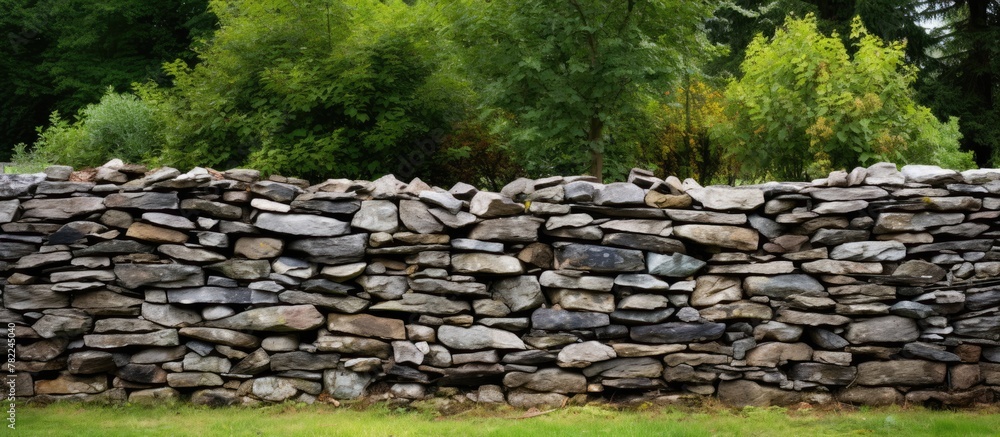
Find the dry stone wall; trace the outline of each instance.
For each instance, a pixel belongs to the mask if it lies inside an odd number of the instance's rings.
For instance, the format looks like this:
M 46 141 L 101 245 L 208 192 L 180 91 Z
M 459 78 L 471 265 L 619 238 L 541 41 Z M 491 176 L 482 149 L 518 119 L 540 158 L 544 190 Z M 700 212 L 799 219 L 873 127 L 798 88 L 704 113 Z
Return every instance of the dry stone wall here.
M 180 398 L 213 405 L 378 397 L 408 399 L 447 395 L 474 402 L 521 406 L 560 405 L 573 398 L 683 393 L 716 396 L 735 406 L 837 401 L 865 404 L 932 403 L 955 405 L 994 401 L 1000 389 L 1000 170 L 948 171 L 936 167 L 878 164 L 807 183 L 775 183 L 746 187 L 708 187 L 633 170 L 628 182 L 601 184 L 588 177 L 519 178 L 495 194 L 460 183 L 448 190 L 386 176 L 375 181 L 329 180 L 317 185 L 278 176 L 263 181 L 253 170 L 152 170 L 114 162 L 85 175 L 66 167 L 50 167 L 44 174 L 0 176 L 0 269 L 3 273 L 1 321 L 16 344 L 15 393 L 24 398 L 138 401 Z

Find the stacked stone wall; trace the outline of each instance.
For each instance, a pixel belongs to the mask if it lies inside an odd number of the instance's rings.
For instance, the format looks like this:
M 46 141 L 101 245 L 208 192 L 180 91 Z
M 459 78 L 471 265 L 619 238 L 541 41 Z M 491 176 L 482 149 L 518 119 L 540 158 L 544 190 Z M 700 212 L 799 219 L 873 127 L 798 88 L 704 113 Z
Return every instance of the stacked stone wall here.
M 35 175 L 0 176 L 0 319 L 17 354 L 10 358 L 16 394 L 21 398 L 138 401 L 179 398 L 210 405 L 377 397 L 411 399 L 447 395 L 474 402 L 522 406 L 561 405 L 573 398 L 709 394 L 735 406 L 837 401 L 862 404 L 925 403 L 966 405 L 1000 399 L 1000 170 L 949 171 L 934 167 L 879 164 L 807 183 L 773 183 L 743 187 L 710 186 L 633 171 L 628 182 L 601 184 L 586 176 L 515 180 L 495 194 L 460 183 L 446 190 L 388 176 L 372 181 L 331 180 L 311 186 L 305 181 L 277 176 L 264 181 L 254 170 L 154 170 L 114 162 L 86 174 L 57 166 Z

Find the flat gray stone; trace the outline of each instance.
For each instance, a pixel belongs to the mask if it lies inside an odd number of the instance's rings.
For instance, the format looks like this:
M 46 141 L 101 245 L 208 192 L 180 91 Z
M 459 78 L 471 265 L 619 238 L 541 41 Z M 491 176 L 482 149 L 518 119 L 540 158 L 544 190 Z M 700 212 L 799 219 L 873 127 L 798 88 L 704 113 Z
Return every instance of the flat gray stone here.
M 350 224 L 336 219 L 310 214 L 284 214 L 265 212 L 258 215 L 254 223 L 256 227 L 269 231 L 289 235 L 315 237 L 329 237 L 342 235 L 350 232 Z
M 701 188 L 690 189 L 686 191 L 688 195 L 708 209 L 724 211 L 729 210 L 736 210 L 747 211 L 756 209 L 764 204 L 764 195 L 762 190 L 753 188 L 711 187 Z
M 526 346 L 515 334 L 505 331 L 476 325 L 466 328 L 448 325 L 443 325 L 438 330 L 438 341 L 450 348 L 461 350 L 505 349 L 526 350 Z

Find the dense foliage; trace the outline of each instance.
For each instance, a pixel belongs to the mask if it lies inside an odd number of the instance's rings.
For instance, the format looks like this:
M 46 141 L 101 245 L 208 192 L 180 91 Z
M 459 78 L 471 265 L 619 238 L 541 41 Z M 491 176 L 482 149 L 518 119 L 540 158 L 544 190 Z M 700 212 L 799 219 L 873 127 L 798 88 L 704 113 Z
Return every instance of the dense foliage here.
M 17 159 L 92 167 L 112 158 L 175 166 L 247 167 L 313 179 L 328 177 L 372 178 L 391 172 L 404 179 L 416 176 L 444 185 L 461 179 L 492 188 L 515 177 L 588 172 L 621 180 L 633 166 L 713 183 L 732 183 L 766 177 L 798 179 L 881 160 L 963 167 L 974 165 L 955 145 L 974 153 L 977 165 L 989 165 L 1000 149 L 1000 110 L 996 107 L 1000 2 L 996 0 L 774 0 L 770 1 L 592 0 L 193 0 L 84 2 L 77 0 L 0 0 L 5 12 L 0 23 L 9 40 L 0 51 L 0 160 L 7 159 L 23 140 Z M 936 19 L 937 30 L 927 31 L 927 19 Z
M 824 175 L 833 169 L 891 161 L 900 163 L 931 162 L 950 167 L 972 167 L 971 155 L 958 151 L 959 132 L 956 119 L 941 123 L 925 108 L 914 101 L 911 85 L 916 80 L 916 69 L 905 64 L 902 43 L 885 43 L 865 30 L 858 19 L 850 32 L 856 51 L 851 57 L 837 36 L 826 36 L 818 31 L 815 18 L 811 15 L 800 20 L 791 18 L 769 39 L 756 37 L 748 47 L 741 78 L 730 83 L 726 90 L 727 109 L 733 117 L 732 123 L 717 126 L 718 136 L 727 140 L 742 166 L 741 172 L 749 176 L 794 179 Z

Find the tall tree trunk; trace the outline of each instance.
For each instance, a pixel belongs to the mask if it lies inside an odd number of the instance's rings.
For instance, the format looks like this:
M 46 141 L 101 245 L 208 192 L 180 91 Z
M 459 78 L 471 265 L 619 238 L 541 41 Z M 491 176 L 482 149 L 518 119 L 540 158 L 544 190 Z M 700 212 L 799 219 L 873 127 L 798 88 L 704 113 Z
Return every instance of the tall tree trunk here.
M 590 175 L 594 176 L 603 181 L 603 172 L 604 154 L 602 149 L 600 149 L 603 132 L 604 123 L 597 115 L 593 115 L 590 121 L 590 126 L 588 130 L 588 135 L 587 142 L 590 148 L 591 158 L 590 171 Z

